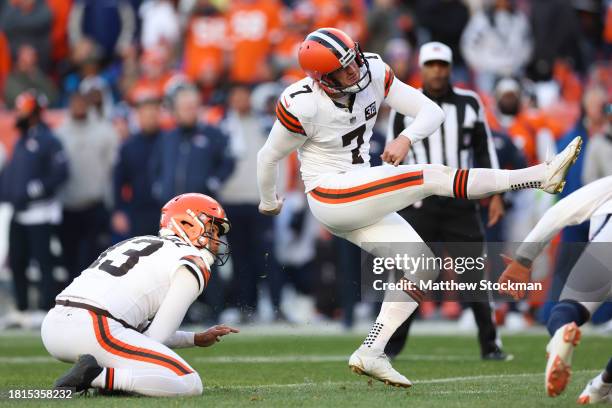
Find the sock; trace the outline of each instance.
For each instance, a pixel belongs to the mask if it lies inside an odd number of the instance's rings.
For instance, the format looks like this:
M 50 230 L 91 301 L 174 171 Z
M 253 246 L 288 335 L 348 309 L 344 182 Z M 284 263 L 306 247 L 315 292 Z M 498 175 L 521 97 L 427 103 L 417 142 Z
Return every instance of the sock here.
M 578 302 L 571 300 L 563 300 L 553 307 L 547 324 L 547 328 L 551 337 L 561 327 L 567 323 L 574 322 L 579 326 L 585 323 L 590 318 L 590 314 L 586 308 Z
M 477 199 L 512 190 L 517 190 L 531 188 L 539 188 L 544 180 L 546 166 L 544 163 L 526 168 L 515 170 L 487 169 L 483 168 L 475 168 L 467 170 L 457 170 L 454 178 L 453 187 L 455 197 L 462 198 Z
M 362 346 L 372 351 L 380 352 L 384 352 L 385 347 L 393 334 L 402 323 L 415 311 L 418 306 L 417 302 L 407 294 L 403 293 L 404 300 L 391 302 L 383 302 L 380 312 L 373 326 L 365 340 Z M 399 297 L 397 293 L 395 296 Z
M 610 358 L 604 372 L 602 373 L 601 378 L 602 376 L 602 381 L 607 384 L 612 384 L 612 358 Z

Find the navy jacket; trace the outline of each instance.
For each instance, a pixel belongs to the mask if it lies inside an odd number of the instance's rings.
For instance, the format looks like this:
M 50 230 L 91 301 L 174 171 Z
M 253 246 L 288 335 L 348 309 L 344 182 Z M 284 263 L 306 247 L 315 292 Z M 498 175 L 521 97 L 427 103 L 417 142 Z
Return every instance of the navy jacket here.
M 114 195 L 116 208 L 124 211 L 137 210 L 144 210 L 159 211 L 159 204 L 152 194 L 153 181 L 149 170 L 154 149 L 156 142 L 161 136 L 161 131 L 150 135 L 136 134 L 127 139 L 121 147 L 119 153 L 119 157 L 114 169 Z M 129 202 L 123 195 L 123 190 L 126 186 L 130 187 L 132 192 Z
M 2 201 L 11 203 L 16 210 L 23 210 L 30 202 L 49 198 L 54 196 L 60 187 L 68 178 L 68 169 L 66 156 L 60 141 L 54 136 L 49 128 L 43 124 L 39 124 L 20 136 L 15 145 L 12 156 L 0 174 L 0 197 Z M 43 189 L 35 196 L 29 196 L 27 186 L 32 181 L 39 181 Z
M 228 137 L 216 127 L 202 124 L 198 124 L 195 128 L 183 128 L 179 127 L 161 136 L 156 144 L 152 159 L 151 167 L 154 183 L 154 194 L 161 206 L 176 195 L 191 192 L 203 193 L 214 197 L 216 193 L 231 174 L 234 168 L 234 159 L 230 153 Z

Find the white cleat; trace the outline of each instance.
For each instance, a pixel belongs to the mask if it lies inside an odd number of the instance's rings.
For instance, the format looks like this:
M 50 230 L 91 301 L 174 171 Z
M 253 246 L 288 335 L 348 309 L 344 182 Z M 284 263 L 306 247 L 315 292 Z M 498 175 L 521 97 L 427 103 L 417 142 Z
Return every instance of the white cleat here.
M 579 344 L 581 336 L 581 332 L 578 326 L 573 322 L 571 322 L 559 328 L 555 333 L 549 342 L 546 348 L 547 354 L 547 362 L 545 376 L 545 385 L 547 394 L 551 397 L 555 397 L 561 394 L 565 389 L 570 380 L 572 359 L 574 348 Z
M 393 368 L 388 358 L 383 352 L 379 353 L 374 353 L 369 350 L 365 350 L 360 347 L 351 356 L 349 360 L 349 367 L 356 374 L 369 376 L 388 385 L 407 388 L 413 385 L 408 379 Z
M 598 376 L 594 378 L 587 384 L 585 388 L 580 395 L 577 401 L 578 404 L 582 405 L 600 403 L 607 403 L 612 404 L 612 386 L 603 384 L 602 385 L 601 381 L 596 381 L 600 375 L 599 373 Z M 594 384 L 600 384 L 599 387 Z
M 582 143 L 582 138 L 577 135 L 564 150 L 559 153 L 550 161 L 546 163 L 546 176 L 540 188 L 548 193 L 555 194 L 559 193 L 563 190 L 565 183 L 565 178 L 570 167 L 576 161 L 581 149 Z

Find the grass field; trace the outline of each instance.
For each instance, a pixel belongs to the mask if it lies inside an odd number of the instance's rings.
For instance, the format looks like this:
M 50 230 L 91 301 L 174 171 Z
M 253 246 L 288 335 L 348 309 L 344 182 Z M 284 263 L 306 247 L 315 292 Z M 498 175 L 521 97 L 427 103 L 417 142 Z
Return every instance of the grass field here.
M 419 336 L 412 338 L 409 347 L 395 362 L 395 367 L 416 384 L 408 390 L 388 387 L 379 382 L 368 383 L 367 377 L 352 375 L 347 366 L 347 358 L 363 338 L 355 336 L 272 336 L 236 335 L 211 348 L 178 350 L 200 374 L 205 386 L 204 396 L 171 400 L 130 397 L 81 397 L 67 401 L 13 401 L 1 398 L 0 405 L 28 406 L 35 405 L 90 407 L 128 406 L 132 407 L 201 406 L 214 407 L 255 406 L 313 406 L 369 406 L 377 408 L 403 406 L 430 407 L 497 407 L 575 406 L 575 400 L 585 383 L 603 368 L 612 349 L 609 337 L 585 336 L 575 355 L 574 374 L 570 386 L 562 396 L 555 399 L 545 397 L 543 383 L 545 336 L 504 336 L 505 348 L 516 356 L 511 362 L 483 362 L 478 358 L 476 341 L 473 336 Z M 0 389 L 4 395 L 8 389 L 34 389 L 49 388 L 57 377 L 69 368 L 68 364 L 53 361 L 46 353 L 39 339 L 33 336 L 0 336 Z

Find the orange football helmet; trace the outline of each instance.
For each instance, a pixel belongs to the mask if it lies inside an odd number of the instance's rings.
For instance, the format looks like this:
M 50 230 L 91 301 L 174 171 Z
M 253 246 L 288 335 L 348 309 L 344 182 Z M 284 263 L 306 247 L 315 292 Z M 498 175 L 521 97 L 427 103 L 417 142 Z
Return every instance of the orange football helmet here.
M 371 75 L 368 63 L 357 42 L 353 41 L 347 34 L 337 28 L 321 28 L 309 34 L 299 47 L 298 58 L 300 66 L 306 74 L 318 83 L 329 94 L 347 93 L 358 93 L 367 87 L 371 82 Z M 361 72 L 360 78 L 353 84 L 344 87 L 332 78 L 334 72 L 350 65 L 355 60 Z
M 230 223 L 222 206 L 214 199 L 206 195 L 197 193 L 188 193 L 174 197 L 164 205 L 161 211 L 160 228 L 169 230 L 188 244 L 200 249 L 204 249 L 210 252 L 215 258 L 215 263 L 221 265 L 225 263 L 229 257 L 229 249 L 226 243 L 216 238 L 212 228 L 217 227 L 219 236 L 227 234 L 230 229 Z

